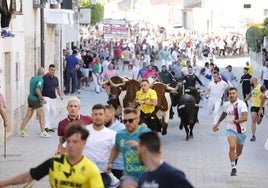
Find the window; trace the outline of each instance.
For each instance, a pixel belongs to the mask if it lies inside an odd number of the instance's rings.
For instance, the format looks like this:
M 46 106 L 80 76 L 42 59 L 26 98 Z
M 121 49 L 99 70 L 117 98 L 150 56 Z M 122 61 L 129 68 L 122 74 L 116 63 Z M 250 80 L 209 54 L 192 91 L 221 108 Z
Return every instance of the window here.
M 251 4 L 244 4 L 244 8 L 251 8 Z

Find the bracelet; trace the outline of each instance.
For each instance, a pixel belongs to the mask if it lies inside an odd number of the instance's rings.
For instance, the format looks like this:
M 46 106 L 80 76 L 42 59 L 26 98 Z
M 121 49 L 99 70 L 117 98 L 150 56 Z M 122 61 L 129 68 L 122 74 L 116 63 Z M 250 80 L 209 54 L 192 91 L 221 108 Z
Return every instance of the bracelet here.
M 114 163 L 110 161 L 106 164 L 112 164 Z

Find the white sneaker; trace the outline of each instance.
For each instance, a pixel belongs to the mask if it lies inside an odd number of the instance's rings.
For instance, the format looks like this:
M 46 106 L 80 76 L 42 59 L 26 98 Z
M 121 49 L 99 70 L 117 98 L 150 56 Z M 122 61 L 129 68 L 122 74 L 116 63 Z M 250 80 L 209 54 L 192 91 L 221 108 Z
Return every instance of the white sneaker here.
M 120 180 L 116 178 L 113 174 L 114 173 L 109 173 L 108 175 L 110 176 L 111 180 L 111 182 L 109 188 L 117 188 L 120 184 Z

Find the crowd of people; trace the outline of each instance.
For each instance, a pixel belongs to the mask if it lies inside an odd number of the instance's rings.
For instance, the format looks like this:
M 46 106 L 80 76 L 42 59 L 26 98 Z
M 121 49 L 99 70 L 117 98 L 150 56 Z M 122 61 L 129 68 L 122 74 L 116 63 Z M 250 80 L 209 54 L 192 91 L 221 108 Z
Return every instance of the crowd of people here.
M 51 138 L 50 132 L 57 130 L 59 138 L 56 155 L 29 171 L 9 179 L 0 182 L 0 187 L 30 182 L 49 175 L 51 186 L 55 187 L 70 184 L 80 187 L 137 187 L 141 188 L 158 186 L 159 187 L 193 187 L 191 183 L 187 180 L 184 173 L 163 161 L 161 155 L 161 145 L 158 132 L 161 132 L 161 127 L 156 116 L 157 94 L 150 86 L 148 77 L 174 87 L 178 81 L 183 84 L 183 89 L 193 88 L 200 88 L 203 100 L 207 100 L 208 112 L 213 118 L 213 131 L 218 131 L 220 123 L 226 118 L 227 135 L 229 146 L 229 157 L 231 165 L 231 177 L 237 174 L 236 166 L 244 145 L 246 137 L 246 125 L 249 105 L 247 101 L 251 98 L 251 136 L 250 141 L 256 141 L 256 125 L 261 123 L 264 112 L 264 103 L 267 97 L 268 79 L 268 66 L 267 53 L 263 51 L 264 63 L 260 84 L 257 78 L 252 76 L 252 69 L 248 61 L 245 65 L 244 72 L 240 80 L 232 73 L 232 65 L 228 65 L 224 70 L 219 70 L 214 61 L 215 57 L 233 55 L 241 55 L 247 52 L 245 40 L 241 35 L 233 34 L 224 37 L 203 35 L 197 40 L 195 36 L 179 35 L 171 40 L 158 41 L 154 39 L 154 31 L 144 30 L 137 38 L 129 41 L 121 40 L 108 42 L 101 39 L 94 39 L 84 40 L 80 49 L 75 47 L 64 50 L 64 92 L 60 88 L 58 78 L 54 75 L 56 66 L 51 64 L 46 75 L 44 68 L 40 67 L 30 81 L 30 87 L 27 112 L 17 133 L 24 138 L 28 136 L 25 127 L 36 110 L 40 125 L 40 137 Z M 140 114 L 136 109 L 128 108 L 124 110 L 122 122 L 115 118 L 115 109 L 109 105 L 97 104 L 93 106 L 91 115 L 80 115 L 80 100 L 75 97 L 70 98 L 67 105 L 68 115 L 54 127 L 52 122 L 55 118 L 56 112 L 55 100 L 58 98 L 63 99 L 63 95 L 74 95 L 82 91 L 86 87 L 92 87 L 94 92 L 100 93 L 102 89 L 99 82 L 107 80 L 115 76 L 120 76 L 119 71 L 125 73 L 131 78 L 139 80 L 141 89 L 136 94 L 135 99 L 139 106 Z M 5 103 L 0 94 L 0 112 L 6 127 L 8 121 L 5 112 Z M 238 88 L 232 86 L 236 79 L 242 84 L 243 99 L 238 99 Z M 200 67 L 197 62 L 201 58 L 204 64 Z M 156 61 L 160 62 L 161 68 L 156 65 Z M 74 173 L 83 170 L 81 174 Z M 171 106 L 171 119 L 173 114 Z M 109 93 L 109 87 L 105 90 Z M 164 128 L 165 135 L 167 127 Z M 55 169 L 55 165 L 60 167 Z

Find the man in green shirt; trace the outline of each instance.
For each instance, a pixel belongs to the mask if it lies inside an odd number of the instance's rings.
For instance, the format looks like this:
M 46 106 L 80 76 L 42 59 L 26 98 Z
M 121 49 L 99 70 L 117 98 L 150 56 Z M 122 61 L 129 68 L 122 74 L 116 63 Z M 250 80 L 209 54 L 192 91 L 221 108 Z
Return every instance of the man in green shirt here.
M 43 80 L 42 76 L 44 75 L 44 68 L 40 67 L 39 69 L 38 67 L 37 75 L 33 76 L 30 81 L 30 92 L 28 98 L 28 106 L 26 116 L 25 116 L 18 132 L 16 133 L 23 137 L 27 137 L 28 135 L 24 130 L 28 122 L 32 116 L 34 111 L 35 110 L 36 110 L 39 120 L 41 132 L 39 136 L 48 138 L 52 136 L 45 131 L 44 124 L 44 112 L 42 106 L 42 104 L 45 104 L 46 102 L 42 95 L 43 85 Z

